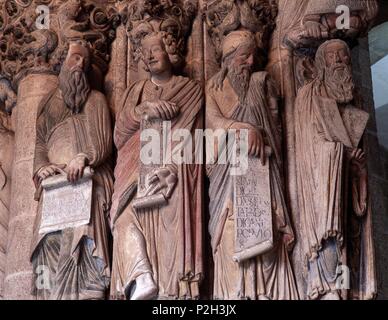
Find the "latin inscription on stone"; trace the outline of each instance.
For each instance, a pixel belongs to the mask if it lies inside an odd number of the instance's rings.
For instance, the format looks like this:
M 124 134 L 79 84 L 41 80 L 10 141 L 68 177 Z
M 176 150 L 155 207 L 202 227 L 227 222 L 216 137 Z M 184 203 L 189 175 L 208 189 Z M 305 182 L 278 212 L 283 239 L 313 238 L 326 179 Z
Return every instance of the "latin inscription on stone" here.
M 68 228 L 76 227 L 88 224 L 90 220 L 91 210 L 93 184 L 92 179 L 92 174 L 89 168 L 87 168 L 82 179 L 75 183 L 68 182 L 66 175 L 58 175 L 45 179 L 42 184 L 43 190 L 42 217 L 39 232 L 42 234 L 62 230 Z
M 248 163 L 249 167 L 247 173 L 234 178 L 234 201 L 235 223 L 235 247 L 236 252 L 233 259 L 239 262 L 253 257 L 263 253 L 271 249 L 273 245 L 272 212 L 269 173 L 269 167 L 268 163 L 263 166 L 258 158 L 249 158 Z

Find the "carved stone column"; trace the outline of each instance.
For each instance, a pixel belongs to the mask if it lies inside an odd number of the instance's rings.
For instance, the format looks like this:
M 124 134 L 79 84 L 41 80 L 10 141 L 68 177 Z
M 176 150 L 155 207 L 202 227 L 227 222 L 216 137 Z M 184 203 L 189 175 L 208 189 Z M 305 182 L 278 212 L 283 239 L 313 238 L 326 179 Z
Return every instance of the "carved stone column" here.
M 6 79 L 0 79 L 0 161 L 0 300 L 3 296 L 3 286 L 5 273 L 5 269 L 7 250 L 7 237 L 8 231 L 9 209 L 11 190 L 11 176 L 13 161 L 14 133 L 13 135 L 10 116 L 5 112 L 16 103 L 16 97 L 9 83 Z
M 8 250 L 4 288 L 4 299 L 31 299 L 32 272 L 33 272 L 29 257 L 31 238 L 38 203 L 34 199 L 35 188 L 32 179 L 33 162 L 36 133 L 35 127 L 38 107 L 42 97 L 55 87 L 57 82 L 57 77 L 53 75 L 37 74 L 31 74 L 22 80 L 19 85 L 17 104 L 14 114 L 14 120 L 17 130 L 15 136 L 15 154 L 12 178 L 10 217 L 9 225 Z

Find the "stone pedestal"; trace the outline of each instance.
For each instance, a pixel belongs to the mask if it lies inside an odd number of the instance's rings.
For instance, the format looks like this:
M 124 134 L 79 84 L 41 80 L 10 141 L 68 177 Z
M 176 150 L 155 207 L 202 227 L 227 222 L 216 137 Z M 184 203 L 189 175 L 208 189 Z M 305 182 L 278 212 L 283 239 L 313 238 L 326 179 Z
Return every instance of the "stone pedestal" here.
M 31 291 L 32 281 L 32 266 L 30 262 L 30 247 L 32 236 L 32 231 L 37 210 L 37 203 L 34 199 L 35 188 L 32 180 L 33 168 L 34 150 L 36 135 L 36 119 L 38 107 L 42 98 L 57 85 L 57 77 L 53 75 L 34 74 L 29 75 L 20 82 L 18 92 L 17 106 L 14 111 L 15 135 L 14 163 L 12 177 L 11 197 L 8 245 L 8 250 L 4 288 L 4 299 L 32 299 Z

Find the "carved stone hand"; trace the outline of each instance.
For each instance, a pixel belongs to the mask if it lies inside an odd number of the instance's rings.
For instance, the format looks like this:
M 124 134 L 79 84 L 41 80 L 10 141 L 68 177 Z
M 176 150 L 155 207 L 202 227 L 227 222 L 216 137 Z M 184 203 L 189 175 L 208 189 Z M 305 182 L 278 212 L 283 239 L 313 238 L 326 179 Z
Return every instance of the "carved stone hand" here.
M 61 174 L 65 172 L 64 171 L 63 169 L 67 166 L 64 164 L 50 164 L 40 169 L 37 174 L 38 182 L 39 184 L 45 179 L 51 176 L 53 176 L 57 174 Z
M 320 23 L 318 22 L 313 21 L 309 21 L 305 23 L 305 30 L 303 36 L 306 38 L 320 39 L 327 38 L 328 36 L 328 32 L 327 28 Z
M 83 177 L 84 170 L 87 165 L 88 160 L 86 156 L 82 154 L 79 155 L 78 155 L 73 159 L 72 159 L 67 169 L 67 175 L 68 181 L 73 182 L 73 183 L 77 181 Z
M 360 175 L 364 173 L 366 173 L 366 159 L 365 154 L 362 149 L 355 149 L 351 152 L 350 156 L 351 164 L 351 169 L 352 173 L 356 175 Z
M 170 198 L 173 192 L 178 180 L 176 173 L 170 169 L 166 167 L 156 169 L 148 178 L 148 182 L 149 186 L 147 193 L 147 195 L 151 195 L 155 194 L 163 189 L 163 193 L 166 198 Z
M 237 131 L 237 135 L 239 136 L 242 129 L 248 130 L 248 154 L 249 156 L 258 157 L 260 158 L 263 165 L 265 164 L 265 156 L 266 158 L 265 150 L 265 144 L 262 130 L 251 125 L 247 123 L 236 123 L 232 125 L 231 129 L 236 129 Z
M 156 100 L 151 102 L 149 101 L 144 102 L 140 107 L 140 111 L 143 116 L 148 120 L 157 119 L 161 119 L 166 121 L 175 118 L 179 113 L 179 108 L 174 102 L 160 100 Z

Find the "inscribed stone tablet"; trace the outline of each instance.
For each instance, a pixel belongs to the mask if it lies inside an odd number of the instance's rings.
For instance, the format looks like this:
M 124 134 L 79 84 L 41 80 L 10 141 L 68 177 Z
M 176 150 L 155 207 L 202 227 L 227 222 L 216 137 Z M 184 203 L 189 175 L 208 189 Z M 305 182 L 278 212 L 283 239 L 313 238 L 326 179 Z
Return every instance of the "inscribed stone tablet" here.
M 39 233 L 43 234 L 88 224 L 90 220 L 92 199 L 92 191 L 93 187 L 92 178 L 92 174 L 90 168 L 86 168 L 83 178 L 75 183 L 68 182 L 66 175 L 58 175 L 45 179 L 42 184 L 43 190 L 42 215 Z
M 269 168 L 268 160 L 264 167 L 258 158 L 249 158 L 248 163 L 248 170 L 246 174 L 234 177 L 234 201 L 235 223 L 235 247 L 236 252 L 233 258 L 236 261 L 242 261 L 256 256 L 270 250 L 273 246 L 273 237 L 272 214 Z

